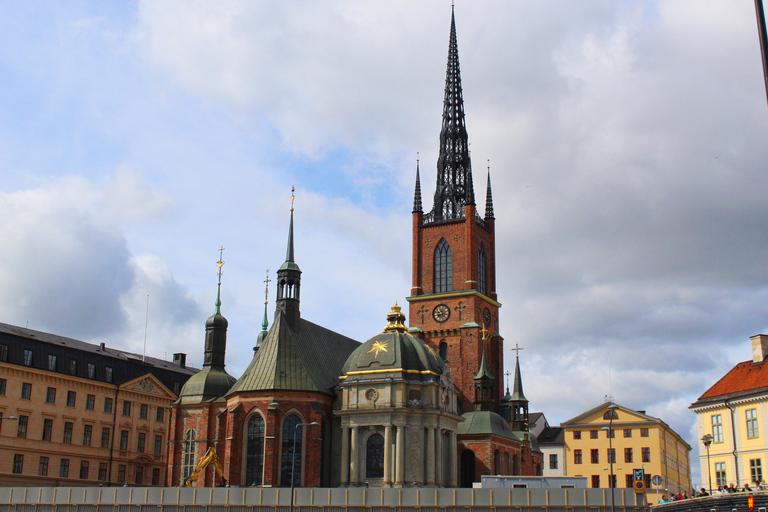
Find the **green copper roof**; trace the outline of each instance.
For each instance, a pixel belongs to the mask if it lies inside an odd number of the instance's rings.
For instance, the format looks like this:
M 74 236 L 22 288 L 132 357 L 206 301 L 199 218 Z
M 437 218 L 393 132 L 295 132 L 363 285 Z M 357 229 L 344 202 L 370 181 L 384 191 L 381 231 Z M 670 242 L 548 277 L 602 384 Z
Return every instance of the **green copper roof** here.
M 524 395 L 519 363 L 519 358 L 516 357 L 516 363 L 514 379 L 513 392 L 511 397 L 511 401 L 523 401 L 528 402 Z
M 287 248 L 286 255 L 286 260 L 278 270 L 293 270 L 300 271 L 299 266 L 295 263 L 294 256 L 294 249 L 293 220 L 294 216 L 293 209 L 292 207 L 290 217 L 289 232 Z
M 461 328 L 469 328 L 480 327 L 480 325 L 473 321 L 469 321 L 471 322 L 467 322 L 460 327 Z
M 252 391 L 273 390 L 285 390 L 308 391 L 327 393 L 338 384 L 338 377 L 341 373 L 341 369 L 348 356 L 359 346 L 358 342 L 300 318 L 299 328 L 296 332 L 290 329 L 284 313 L 280 312 L 248 367 L 227 394 Z
M 493 435 L 520 441 L 522 438 L 515 435 L 507 423 L 501 416 L 494 412 L 485 410 L 487 411 L 474 411 L 462 414 L 464 421 L 459 423 L 457 433 L 459 436 L 464 435 Z

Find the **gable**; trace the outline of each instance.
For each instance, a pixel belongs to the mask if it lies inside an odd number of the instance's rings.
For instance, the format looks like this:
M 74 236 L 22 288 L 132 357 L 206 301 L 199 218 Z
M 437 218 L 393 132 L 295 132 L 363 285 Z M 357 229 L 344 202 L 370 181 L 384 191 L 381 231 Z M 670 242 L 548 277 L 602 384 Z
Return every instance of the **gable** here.
M 158 379 L 153 375 L 149 373 L 124 383 L 119 387 L 124 390 L 129 390 L 148 395 L 153 395 L 175 400 L 176 396 Z

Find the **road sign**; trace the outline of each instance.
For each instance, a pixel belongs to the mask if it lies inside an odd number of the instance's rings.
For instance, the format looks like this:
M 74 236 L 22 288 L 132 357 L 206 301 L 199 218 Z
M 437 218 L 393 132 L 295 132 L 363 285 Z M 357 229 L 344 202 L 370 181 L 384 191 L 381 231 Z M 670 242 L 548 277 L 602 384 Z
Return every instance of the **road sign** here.
M 655 475 L 651 480 L 652 484 L 656 486 L 661 486 L 663 483 L 663 479 L 661 476 L 657 475 Z
M 636 494 L 640 494 L 645 493 L 645 480 L 644 469 L 633 469 L 633 487 Z

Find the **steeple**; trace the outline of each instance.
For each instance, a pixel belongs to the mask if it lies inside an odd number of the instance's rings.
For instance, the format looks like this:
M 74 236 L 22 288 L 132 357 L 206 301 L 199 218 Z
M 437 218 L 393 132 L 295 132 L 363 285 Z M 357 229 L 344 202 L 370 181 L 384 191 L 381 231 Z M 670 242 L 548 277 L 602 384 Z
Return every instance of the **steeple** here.
M 294 260 L 294 239 L 293 232 L 295 189 L 296 188 L 292 187 L 290 218 L 288 239 L 286 255 L 286 261 L 282 264 L 277 273 L 277 285 L 276 316 L 282 313 L 285 314 L 288 320 L 288 325 L 294 328 L 298 328 L 298 321 L 300 317 L 299 307 L 300 297 L 300 282 L 301 270 Z
M 485 344 L 483 342 L 482 347 L 481 363 L 477 373 L 474 377 L 475 383 L 475 398 L 474 402 L 476 410 L 492 410 L 492 405 L 495 401 L 495 378 L 487 366 Z M 483 327 L 483 341 L 487 338 L 487 331 Z
M 485 219 L 494 219 L 494 213 L 492 195 L 490 173 L 490 165 L 488 165 L 487 183 L 486 204 Z
M 269 324 L 268 323 L 267 311 L 268 301 L 268 288 L 270 280 L 269 275 L 269 268 L 266 272 L 265 285 L 265 290 L 264 313 L 262 323 L 262 330 L 258 336 L 256 345 L 254 348 L 254 353 L 259 349 L 262 342 L 268 333 L 267 329 Z
M 466 131 L 454 13 L 452 11 L 448 61 L 447 66 L 442 127 L 440 135 L 440 149 L 437 167 L 437 180 L 433 211 L 427 221 L 440 221 L 465 218 L 464 205 L 475 205 L 467 131 Z
M 218 278 L 218 282 L 217 297 L 215 303 L 215 313 L 206 321 L 206 337 L 204 361 L 203 367 L 208 366 L 218 369 L 223 370 L 225 365 L 226 333 L 228 323 L 221 313 L 221 300 L 220 296 L 221 288 L 221 277 L 223 273 L 223 251 L 225 250 L 222 245 L 219 250 L 220 254 L 219 260 L 216 264 L 218 268 L 217 274 Z
M 414 204 L 412 213 L 419 213 L 423 212 L 422 207 L 421 188 L 420 183 L 419 164 L 419 160 L 417 156 L 417 162 L 416 179 L 414 195 Z
M 516 343 L 515 351 L 517 352 L 516 357 L 516 362 L 514 378 L 513 391 L 509 402 L 510 406 L 509 423 L 513 431 L 528 431 L 529 420 L 528 401 L 524 395 L 521 375 L 519 363 L 519 352 L 521 349 Z

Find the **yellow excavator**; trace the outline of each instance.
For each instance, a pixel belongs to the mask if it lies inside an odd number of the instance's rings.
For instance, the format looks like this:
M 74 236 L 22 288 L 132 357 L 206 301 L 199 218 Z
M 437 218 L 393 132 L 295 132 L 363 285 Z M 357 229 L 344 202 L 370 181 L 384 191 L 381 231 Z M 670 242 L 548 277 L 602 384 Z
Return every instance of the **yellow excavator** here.
M 201 459 L 190 476 L 186 479 L 182 485 L 182 487 L 192 487 L 199 476 L 209 464 L 213 463 L 217 475 L 219 480 L 216 486 L 219 487 L 224 487 L 227 485 L 227 481 L 224 477 L 222 468 L 220 464 L 214 447 L 211 447 Z

